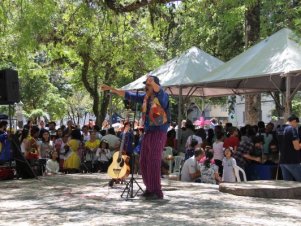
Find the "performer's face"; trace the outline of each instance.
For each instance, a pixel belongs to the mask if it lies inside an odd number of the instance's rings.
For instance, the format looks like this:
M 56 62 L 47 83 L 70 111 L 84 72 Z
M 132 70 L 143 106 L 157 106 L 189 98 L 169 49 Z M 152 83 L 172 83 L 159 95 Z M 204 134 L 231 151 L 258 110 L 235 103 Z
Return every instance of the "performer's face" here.
M 151 95 L 153 92 L 153 87 L 151 85 L 147 84 L 145 86 L 145 93 L 146 91 L 147 95 Z

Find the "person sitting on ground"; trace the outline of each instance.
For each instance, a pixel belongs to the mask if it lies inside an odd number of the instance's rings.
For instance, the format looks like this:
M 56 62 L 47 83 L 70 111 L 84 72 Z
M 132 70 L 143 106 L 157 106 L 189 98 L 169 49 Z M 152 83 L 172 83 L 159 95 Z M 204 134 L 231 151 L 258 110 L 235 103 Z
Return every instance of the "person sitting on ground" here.
M 204 156 L 204 152 L 203 149 L 199 148 L 200 149 L 195 150 L 194 154 L 195 155 L 185 161 L 182 168 L 181 173 L 181 181 L 188 182 L 193 182 L 199 178 L 201 174 L 198 162 Z
M 49 175 L 54 175 L 59 173 L 59 169 L 58 156 L 58 152 L 54 150 L 50 154 L 50 159 L 47 160 L 46 165 L 46 174 Z
M 100 143 L 99 147 L 96 152 L 96 163 L 95 163 L 97 170 L 98 168 L 100 172 L 107 172 L 111 158 L 112 158 L 111 152 L 110 151 L 108 142 L 106 140 L 102 140 Z
M 236 182 L 235 169 L 236 164 L 236 160 L 232 157 L 233 148 L 231 147 L 227 148 L 226 148 L 224 152 L 225 153 L 225 157 L 223 159 L 222 164 L 223 168 L 222 181 L 225 182 L 229 182 L 231 183 Z
M 211 151 L 206 151 L 205 155 L 206 157 L 206 158 L 205 162 L 200 164 L 201 180 L 202 183 L 214 184 L 218 184 L 221 180 L 219 176 L 218 169 L 218 167 L 210 161 L 213 159 L 213 152 Z
M 85 144 L 86 153 L 85 158 L 86 161 L 92 161 L 95 156 L 97 148 L 100 146 L 100 141 L 101 140 L 97 139 L 96 132 L 94 131 L 93 130 L 90 134 L 90 138 Z

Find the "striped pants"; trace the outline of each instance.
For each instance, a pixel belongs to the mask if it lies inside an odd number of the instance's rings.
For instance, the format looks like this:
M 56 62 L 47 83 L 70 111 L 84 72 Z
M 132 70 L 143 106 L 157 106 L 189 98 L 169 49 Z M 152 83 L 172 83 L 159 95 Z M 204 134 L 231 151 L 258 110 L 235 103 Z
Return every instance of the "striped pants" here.
M 161 187 L 161 167 L 162 153 L 166 142 L 167 136 L 166 132 L 157 131 L 146 132 L 143 138 L 141 150 L 140 161 L 140 167 L 144 184 L 145 184 L 147 191 L 153 193 L 157 194 L 157 196 L 163 198 L 163 195 Z

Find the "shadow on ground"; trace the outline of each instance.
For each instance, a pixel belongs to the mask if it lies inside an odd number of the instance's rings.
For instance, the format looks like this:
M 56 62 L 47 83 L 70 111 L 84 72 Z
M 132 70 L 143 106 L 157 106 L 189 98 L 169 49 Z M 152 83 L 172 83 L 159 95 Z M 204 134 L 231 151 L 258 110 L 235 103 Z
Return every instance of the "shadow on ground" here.
M 301 217 L 301 200 L 273 199 L 242 197 L 219 192 L 218 186 L 212 185 L 184 183 L 165 179 L 162 181 L 165 199 L 158 201 L 146 201 L 140 197 L 136 197 L 127 201 L 120 196 L 126 185 L 118 185 L 113 188 L 108 187 L 109 178 L 104 174 L 74 174 L 45 177 L 37 179 L 5 181 L 0 181 L 0 210 L 1 214 L 0 225 L 101 225 L 256 225 L 300 225 Z M 141 178 L 137 178 L 138 183 L 143 187 Z

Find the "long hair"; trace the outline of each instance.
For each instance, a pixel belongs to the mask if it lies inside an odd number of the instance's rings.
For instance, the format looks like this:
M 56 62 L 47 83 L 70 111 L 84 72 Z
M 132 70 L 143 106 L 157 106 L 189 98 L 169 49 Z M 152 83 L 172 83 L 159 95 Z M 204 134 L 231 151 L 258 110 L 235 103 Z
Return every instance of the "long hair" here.
M 213 153 L 210 151 L 206 151 L 205 156 L 206 156 L 206 160 L 205 160 L 204 164 L 206 168 L 210 168 L 211 161 L 213 157 Z

